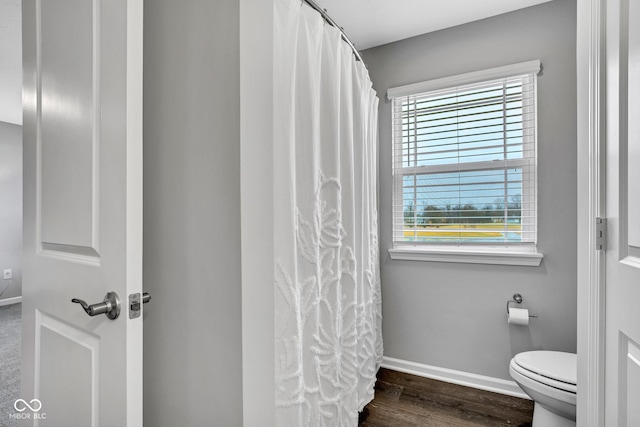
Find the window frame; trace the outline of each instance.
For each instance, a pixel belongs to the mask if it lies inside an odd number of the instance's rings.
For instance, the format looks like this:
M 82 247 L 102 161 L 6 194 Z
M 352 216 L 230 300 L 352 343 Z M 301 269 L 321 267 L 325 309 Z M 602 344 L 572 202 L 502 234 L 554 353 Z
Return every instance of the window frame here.
M 535 154 L 531 158 L 502 160 L 498 168 L 494 161 L 485 161 L 463 164 L 428 166 L 414 166 L 403 168 L 412 171 L 408 173 L 401 173 L 399 178 L 396 164 L 398 155 L 402 156 L 400 144 L 396 144 L 396 124 L 393 118 L 395 112 L 392 106 L 392 199 L 393 205 L 391 222 L 392 246 L 389 250 L 391 259 L 429 261 L 531 266 L 539 266 L 544 255 L 537 250 L 537 226 L 538 222 L 537 197 L 537 130 L 532 137 L 523 139 L 523 148 L 533 146 Z M 486 242 L 473 243 L 469 242 L 450 243 L 422 242 L 401 242 L 396 240 L 397 235 L 395 227 L 398 213 L 395 208 L 404 204 L 403 176 L 418 176 L 420 170 L 428 171 L 429 174 L 477 170 L 504 170 L 507 165 L 522 169 L 523 178 L 521 207 L 523 212 L 532 202 L 536 204 L 536 212 L 529 223 L 522 222 L 522 228 L 536 226 L 536 235 L 532 242 L 512 243 L 508 245 Z M 391 101 L 433 91 L 453 88 L 466 85 L 480 83 L 527 74 L 537 75 L 542 68 L 539 60 L 525 62 L 443 78 L 389 89 L 386 96 Z M 531 171 L 534 167 L 533 186 L 525 185 L 524 179 Z M 534 99 L 534 117 L 537 128 L 537 86 L 532 95 Z

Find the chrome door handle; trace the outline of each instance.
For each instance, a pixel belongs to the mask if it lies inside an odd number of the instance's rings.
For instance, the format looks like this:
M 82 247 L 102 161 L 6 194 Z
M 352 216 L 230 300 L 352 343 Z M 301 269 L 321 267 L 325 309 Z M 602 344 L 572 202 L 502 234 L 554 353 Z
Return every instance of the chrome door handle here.
M 116 292 L 110 292 L 106 294 L 103 302 L 89 305 L 83 300 L 75 298 L 71 300 L 71 302 L 80 304 L 86 313 L 90 316 L 95 316 L 101 314 L 105 314 L 110 319 L 115 320 L 119 316 L 121 307 L 120 300 Z

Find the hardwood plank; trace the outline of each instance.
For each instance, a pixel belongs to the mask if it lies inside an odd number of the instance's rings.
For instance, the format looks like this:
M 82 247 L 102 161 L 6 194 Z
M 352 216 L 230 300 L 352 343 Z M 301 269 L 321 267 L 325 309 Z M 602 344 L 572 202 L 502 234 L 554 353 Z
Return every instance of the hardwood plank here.
M 386 382 L 386 381 L 379 378 L 375 386 L 375 399 L 383 399 L 395 402 L 399 400 L 402 394 L 404 387 L 390 382 Z
M 484 426 L 489 427 L 515 426 L 522 427 L 531 426 L 533 407 L 533 401 L 503 395 L 393 371 L 382 368 L 378 374 L 375 397 L 365 409 L 369 414 L 360 422 L 360 427 L 408 427 L 419 426 L 429 427 L 433 426 L 464 427 Z

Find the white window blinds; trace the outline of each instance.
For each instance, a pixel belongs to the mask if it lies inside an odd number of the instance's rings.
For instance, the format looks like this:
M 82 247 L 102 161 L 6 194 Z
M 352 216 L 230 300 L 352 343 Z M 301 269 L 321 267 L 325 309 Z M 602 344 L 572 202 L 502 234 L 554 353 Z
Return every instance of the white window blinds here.
M 393 234 L 394 246 L 412 244 L 507 246 L 536 243 L 537 210 L 536 205 L 536 71 L 532 72 L 413 94 L 392 97 L 394 194 L 393 199 Z

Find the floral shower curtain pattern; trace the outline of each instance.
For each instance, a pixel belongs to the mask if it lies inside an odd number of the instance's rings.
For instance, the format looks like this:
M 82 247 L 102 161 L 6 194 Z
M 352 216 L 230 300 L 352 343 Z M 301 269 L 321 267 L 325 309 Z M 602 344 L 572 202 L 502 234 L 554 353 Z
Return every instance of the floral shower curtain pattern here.
M 325 22 L 319 14 L 300 0 L 275 0 L 274 61 L 274 149 L 276 388 L 276 426 L 357 426 L 358 413 L 373 398 L 375 375 L 382 359 L 381 304 L 379 269 L 377 207 L 377 98 L 364 65 L 356 61 L 350 47 L 342 41 L 340 32 Z

